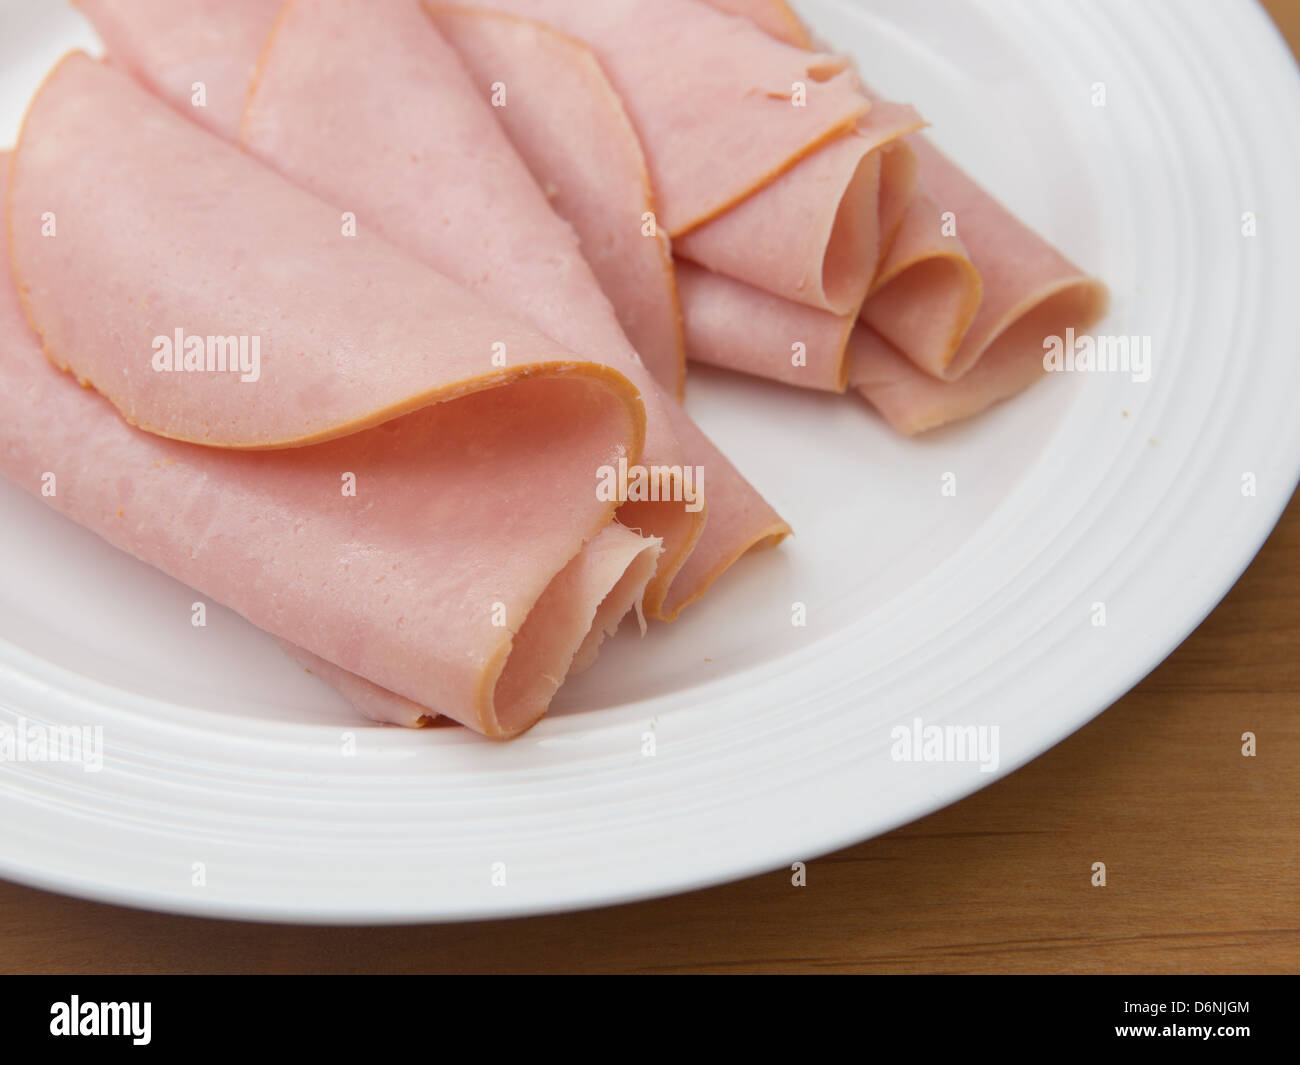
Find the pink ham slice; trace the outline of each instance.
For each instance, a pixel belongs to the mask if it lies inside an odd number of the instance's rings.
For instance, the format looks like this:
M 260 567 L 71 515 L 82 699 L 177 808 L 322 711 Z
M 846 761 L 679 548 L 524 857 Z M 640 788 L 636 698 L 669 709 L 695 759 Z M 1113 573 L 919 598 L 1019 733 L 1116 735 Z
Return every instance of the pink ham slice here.
M 910 140 L 918 158 L 920 175 L 929 196 L 945 211 L 955 216 L 959 234 L 982 281 L 983 297 L 976 315 L 946 365 L 943 376 L 956 379 L 968 372 L 1009 328 L 1033 310 L 1048 333 L 1063 332 L 1069 325 L 1083 332 L 1103 315 L 1106 304 L 1105 286 L 1086 275 L 981 188 L 925 138 L 917 135 Z M 877 292 L 869 302 L 878 306 L 902 277 Z M 911 353 L 898 339 L 879 329 L 889 339 Z M 924 368 L 931 369 L 926 360 L 913 356 Z M 864 318 L 876 324 L 864 310 Z
M 963 240 L 957 236 L 955 218 L 945 217 L 947 207 L 941 207 L 926 187 L 917 189 L 904 214 L 890 250 L 878 269 L 872 293 L 861 310 L 861 319 L 882 336 L 900 348 L 916 365 L 936 377 L 960 376 L 954 358 L 980 309 L 984 284 Z
M 666 412 L 672 398 L 661 394 L 633 352 L 577 248 L 572 232 L 556 217 L 463 72 L 459 62 L 413 0 L 367 4 L 319 3 L 285 5 L 258 61 L 243 132 L 262 159 L 302 185 L 357 216 L 358 231 L 379 232 L 410 253 L 505 306 L 569 346 L 595 350 L 600 360 L 615 362 L 640 386 L 647 411 L 646 462 L 672 470 L 686 462 Z M 646 598 L 646 611 L 658 617 L 670 583 L 704 530 L 706 511 L 687 511 L 680 503 L 629 502 L 621 509 L 624 522 L 663 538 L 666 547 Z M 118 47 L 135 50 L 123 66 L 146 70 L 162 59 L 146 53 L 151 34 L 125 35 Z M 422 98 L 426 104 L 394 110 L 390 103 L 399 89 L 409 101 Z M 348 41 L 365 36 L 371 47 L 364 53 L 350 47 Z M 388 48 L 388 61 L 376 67 L 373 57 Z M 298 49 L 282 47 L 285 39 L 301 43 Z M 318 92 L 328 80 L 334 91 Z
M 568 663 L 567 676 L 579 673 L 593 665 L 602 641 L 614 632 L 628 611 L 639 609 L 645 588 L 654 571 L 660 542 L 640 537 L 615 521 L 604 528 L 557 574 L 533 608 L 512 643 L 508 672 L 502 676 L 495 694 L 498 702 L 508 706 L 543 706 L 549 703 L 566 674 L 556 667 Z M 282 639 L 286 653 L 345 696 L 360 713 L 374 721 L 408 727 L 423 727 L 433 723 L 429 708 L 409 700 Z
M 541 187 L 557 190 L 570 183 L 583 187 L 583 196 L 556 195 L 552 201 L 586 243 L 602 240 L 611 219 L 639 217 L 636 212 L 644 203 L 645 176 L 642 168 L 615 168 L 594 184 L 573 173 L 573 160 L 642 158 L 639 143 L 619 108 L 616 94 L 584 46 L 534 22 L 492 12 L 430 8 L 440 30 L 461 55 L 482 87 L 499 81 L 509 86 L 510 102 L 497 112 Z M 687 563 L 670 588 L 658 616 L 671 620 L 749 549 L 779 543 L 791 529 L 678 407 L 670 406 L 674 429 L 691 461 L 707 472 L 709 520 Z
M 693 361 L 766 378 L 799 387 L 843 393 L 850 373 L 846 347 L 858 317 L 854 314 L 838 316 L 787 300 L 681 260 L 676 269 L 686 331 L 687 350 Z
M 843 314 L 857 309 L 865 295 L 880 238 L 876 229 L 877 163 L 866 144 L 834 135 L 850 132 L 849 102 L 860 116 L 868 111 L 853 79 L 840 80 L 846 62 L 782 46 L 740 19 L 728 18 L 692 0 L 621 0 L 600 5 L 571 4 L 555 0 L 478 0 L 474 7 L 500 9 L 541 20 L 590 43 L 628 109 L 645 147 L 663 224 L 673 236 L 678 254 L 789 299 Z M 831 85 L 836 86 L 838 125 L 828 131 L 818 124 Z M 693 66 L 685 65 L 693 50 L 710 52 Z M 738 137 L 738 131 L 763 129 L 762 138 Z M 807 108 L 794 98 L 796 88 L 808 94 Z M 678 206 L 685 201 L 693 205 L 687 222 Z M 813 123 L 800 130 L 800 113 Z M 773 158 L 776 147 L 783 146 L 784 159 Z
M 760 287 L 680 261 L 678 267 L 679 288 L 689 356 L 692 360 L 773 379 L 801 387 L 844 392 L 849 374 L 848 341 L 860 308 L 857 303 L 841 315 L 775 296 Z M 917 173 L 916 155 L 903 137 L 924 122 L 910 106 L 879 100 L 844 143 L 854 141 L 878 169 L 879 179 L 870 196 L 877 212 L 873 230 L 881 244 L 880 255 L 871 252 L 867 276 L 877 273 L 876 259 L 886 257 L 896 241 L 913 195 Z
M 241 120 L 245 142 L 263 160 L 299 185 L 337 204 L 330 233 L 337 237 L 342 211 L 354 214 L 359 235 L 376 233 L 570 347 L 594 352 L 597 360 L 615 364 L 639 386 L 647 413 L 646 462 L 671 469 L 685 462 L 666 410 L 672 399 L 661 394 L 628 343 L 581 255 L 571 231 L 555 216 L 446 45 L 414 0 L 384 0 L 370 3 L 299 3 L 283 5 L 272 36 L 258 44 L 256 62 L 228 60 L 230 68 L 254 67 L 257 79 L 246 78 L 247 115 Z M 655 615 L 672 579 L 702 531 L 706 515 L 672 503 L 637 503 L 627 505 L 624 520 L 664 538 L 666 548 L 647 599 L 647 609 Z M 113 6 L 111 56 L 128 69 L 149 71 L 169 61 L 153 51 L 157 41 L 180 42 L 200 30 L 183 4 L 151 14 L 168 25 L 131 23 L 129 5 Z M 515 346 L 501 334 L 507 365 L 517 357 Z M 260 28 L 264 19 L 237 8 L 229 18 L 249 17 Z M 254 34 L 243 31 L 228 38 L 245 46 Z M 354 301 L 339 301 L 337 313 L 350 316 Z M 397 95 L 411 105 L 398 110 L 390 105 Z M 239 137 L 239 122 L 222 133 Z M 180 50 L 198 51 L 192 42 Z
M 237 127 L 246 102 L 248 83 L 262 45 L 272 27 L 281 4 L 279 0 L 73 0 L 92 21 L 110 53 L 127 64 L 128 70 L 155 93 L 212 131 L 231 138 Z M 148 56 L 151 62 L 135 65 L 134 58 Z
M 300 186 L 356 216 L 357 230 L 375 233 L 572 349 L 592 352 L 627 375 L 639 387 L 647 412 L 646 465 L 680 469 L 686 460 L 666 412 L 672 398 L 662 394 L 628 342 L 584 260 L 571 230 L 555 215 L 466 76 L 458 60 L 414 0 L 381 0 L 365 3 L 340 0 L 286 3 L 259 58 L 239 136 L 252 154 Z M 664 540 L 665 550 L 647 596 L 646 609 L 656 617 L 670 582 L 703 531 L 705 510 L 687 510 L 680 502 L 634 503 L 625 506 L 622 520 Z M 408 102 L 402 109 L 390 106 L 396 97 Z
M 584 257 L 615 310 L 624 332 L 655 379 L 680 400 L 685 384 L 685 356 L 670 242 L 664 230 L 648 223 L 656 211 L 644 154 L 622 105 L 588 46 L 538 23 L 503 14 L 431 7 L 430 11 L 441 34 L 457 52 L 479 92 L 490 99 L 497 84 L 508 94 L 492 112 L 559 216 L 573 225 Z
M 923 185 L 907 205 L 896 236 L 882 261 L 851 342 L 851 383 L 899 432 L 914 433 L 973 415 L 1027 387 L 1042 376 L 1042 340 L 1072 327 L 1083 332 L 1103 317 L 1108 300 L 1104 285 L 1086 275 L 1025 226 L 920 135 L 909 136 Z M 784 0 L 708 0 L 714 7 L 747 18 L 774 37 L 797 46 L 812 48 L 810 37 Z M 692 331 L 689 291 L 682 286 L 689 351 Z M 953 211 L 961 237 L 946 232 L 944 212 Z M 827 321 L 822 336 L 834 332 Z
M 1108 301 L 1106 287 L 1081 271 L 990 196 L 923 137 L 913 138 L 926 194 L 917 198 L 892 253 L 898 259 L 915 256 L 869 299 L 854 341 L 850 383 L 900 431 L 910 434 L 970 416 L 1023 390 L 1042 377 L 1043 340 L 1071 329 L 1084 333 L 1104 316 Z M 945 211 L 952 211 L 962 240 L 934 236 Z M 983 299 L 972 309 L 960 293 L 975 286 L 969 276 L 976 276 Z M 933 317 L 927 322 L 906 306 L 930 307 Z M 934 323 L 948 323 L 948 336 L 941 336 Z M 953 321 L 969 320 L 959 332 Z
M 169 112 L 124 75 L 77 53 L 60 62 L 30 106 L 13 160 L 9 201 L 12 254 L 26 309 L 52 361 L 104 392 L 131 423 L 168 437 L 237 448 L 272 448 L 320 441 L 358 431 L 427 405 L 528 375 L 579 375 L 601 379 L 639 423 L 641 402 L 623 374 L 565 351 L 363 230 L 354 238 L 342 237 L 339 212 L 290 184 L 252 159 Z M 257 337 L 261 361 L 256 381 L 231 372 L 158 372 L 154 366 L 155 337 L 172 338 L 177 328 L 190 337 Z M 515 352 L 515 364 L 501 369 L 491 362 L 496 342 Z
M 813 49 L 812 37 L 799 18 L 784 0 L 704 0 L 720 11 L 746 18 L 772 37 L 799 48 Z
M 657 545 L 608 522 L 609 506 L 596 504 L 590 491 L 591 464 L 624 451 L 630 423 L 621 404 L 608 402 L 603 385 L 577 377 L 533 378 L 431 407 L 328 443 L 252 454 L 170 440 L 132 427 L 101 397 L 50 365 L 26 325 L 6 260 L 0 279 L 0 473 L 122 549 L 228 605 L 267 630 L 308 650 L 351 678 L 360 708 L 378 717 L 377 704 L 405 705 L 417 719 L 442 712 L 496 739 L 516 735 L 542 715 L 555 684 L 593 639 L 580 622 L 620 608 L 645 578 Z M 357 497 L 343 497 L 339 479 L 346 472 L 357 475 Z M 16 232 L 32 223 L 21 207 L 13 217 Z M 628 565 L 610 567 L 611 552 Z
M 812 54 L 776 41 L 743 20 L 730 17 L 694 0 L 604 0 L 600 3 L 575 3 L 570 0 L 472 0 L 456 6 L 507 12 L 551 26 L 590 45 L 627 110 L 644 148 L 659 209 L 659 222 L 674 238 L 704 223 L 762 188 L 829 140 L 849 130 L 870 108 L 844 58 Z M 792 97 L 796 83 L 806 89 L 806 106 L 793 106 Z
M 925 123 L 909 105 L 881 101 L 847 134 L 825 145 L 771 184 L 712 221 L 675 240 L 674 252 L 720 273 L 784 298 L 836 314 L 855 313 L 862 305 L 890 230 L 881 231 L 882 151 Z M 906 181 L 906 172 L 888 174 L 891 197 L 900 181 Z M 895 202 L 891 199 L 887 225 L 897 226 Z
M 571 229 L 556 214 L 432 22 L 409 0 L 362 4 L 345 0 L 300 0 L 287 8 L 264 52 L 241 132 L 249 149 L 300 183 L 337 203 L 354 205 L 360 217 L 415 255 L 454 276 L 575 351 L 599 350 L 643 389 L 649 416 L 645 462 L 652 467 L 707 466 L 705 497 L 736 499 L 748 515 L 767 507 L 728 462 L 705 465 L 717 452 L 657 388 L 628 344 L 607 299 L 579 253 Z M 620 521 L 665 540 L 664 557 L 646 596 L 646 612 L 669 621 L 677 613 L 666 606 L 676 572 L 707 531 L 703 512 L 681 503 L 629 502 L 619 509 Z M 391 118 L 394 94 L 408 102 L 403 118 Z M 703 588 L 674 591 L 673 602 L 692 601 Z M 383 56 L 384 79 L 374 77 L 376 56 Z
M 385 423 L 359 432 L 380 415 L 327 419 L 351 430 L 328 442 L 245 455 L 235 448 L 198 447 L 132 428 L 98 397 L 47 365 L 21 322 L 16 283 L 5 274 L 4 318 L 4 473 L 37 491 L 43 470 L 59 477 L 55 506 L 116 544 L 234 608 L 269 631 L 399 697 L 503 739 L 534 723 L 575 657 L 590 658 L 592 636 L 572 631 L 573 619 L 601 619 L 633 593 L 659 542 L 637 538 L 635 557 L 596 594 L 591 580 L 574 581 L 568 569 L 582 552 L 602 552 L 612 504 L 595 498 L 593 471 L 639 452 L 642 409 L 624 377 L 602 365 L 585 363 L 516 326 L 520 348 L 560 356 L 517 366 L 513 378 L 418 396 L 465 397 L 423 408 L 410 399 L 382 407 Z M 428 337 L 451 335 L 479 349 L 487 342 L 456 331 L 475 301 L 466 292 L 449 320 L 434 318 L 425 304 L 386 305 L 397 341 L 418 335 L 430 352 L 370 364 L 358 358 L 372 338 L 342 331 L 326 297 L 303 298 L 291 319 L 285 312 L 294 292 L 265 275 L 249 286 L 240 272 L 261 261 L 297 277 L 285 248 L 316 256 L 314 222 L 337 225 L 337 212 L 316 213 L 316 201 L 160 106 L 118 72 L 75 54 L 52 72 L 28 112 L 6 195 L 14 255 L 35 324 L 58 336 L 60 356 L 95 385 L 140 399 L 133 407 L 191 439 L 229 438 L 238 445 L 320 438 L 299 430 L 303 410 L 330 409 L 339 380 L 369 395 L 355 368 L 405 381 L 407 363 L 438 365 Z M 186 382 L 203 389 L 204 373 L 182 374 L 157 402 L 148 397 L 151 334 L 178 321 L 197 336 L 196 321 L 225 335 L 255 325 L 269 352 L 294 351 L 311 373 L 264 375 L 241 404 L 230 400 L 225 417 L 187 426 Z M 264 247 L 239 229 L 240 212 L 212 215 L 228 181 L 238 181 L 255 225 L 267 222 L 251 205 L 259 195 L 271 198 L 284 217 L 314 224 L 263 231 Z M 364 303 L 374 276 L 345 260 L 335 265 L 333 292 Z M 186 279 L 186 257 L 197 250 L 218 263 L 197 284 Z M 194 160 L 177 197 L 168 182 L 181 160 Z M 71 158 L 94 168 L 95 185 L 77 184 Z M 432 272 L 390 250 L 415 278 Z M 355 475 L 356 496 L 340 491 L 347 474 Z M 389 261 L 371 249 L 361 268 Z M 149 217 L 143 233 L 118 230 Z M 50 218 L 59 228 L 40 236 Z

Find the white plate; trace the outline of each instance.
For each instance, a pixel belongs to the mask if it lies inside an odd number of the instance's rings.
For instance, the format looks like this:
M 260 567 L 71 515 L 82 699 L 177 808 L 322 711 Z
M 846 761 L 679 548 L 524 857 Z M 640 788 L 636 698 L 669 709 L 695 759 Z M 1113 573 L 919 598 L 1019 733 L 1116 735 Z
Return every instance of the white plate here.
M 1101 332 L 1152 336 L 1157 362 L 1149 385 L 1115 375 L 1060 375 L 981 420 L 916 442 L 897 439 L 858 403 L 702 371 L 692 376 L 689 408 L 797 528 L 794 542 L 743 562 L 677 625 L 617 637 L 592 672 L 563 689 L 552 716 L 519 741 L 497 746 L 455 729 L 419 733 L 366 726 L 330 691 L 284 659 L 265 635 L 218 607 L 201 630 L 189 625 L 193 592 L 115 551 L 6 483 L 0 483 L 0 721 L 102 725 L 107 758 L 97 774 L 69 764 L 25 762 L 0 765 L 0 876 L 73 894 L 185 913 L 294 921 L 386 922 L 516 915 L 609 903 L 685 890 L 806 860 L 925 815 L 1013 770 L 1078 728 L 1142 678 L 1202 620 L 1253 558 L 1300 477 L 1300 361 L 1293 324 L 1300 273 L 1300 79 L 1262 10 L 1232 1 L 820 0 L 804 8 L 821 37 L 858 57 L 882 91 L 916 103 L 934 122 L 934 137 L 1026 219 L 1113 287 L 1114 307 Z M 26 98 L 63 49 L 95 40 L 76 15 L 44 0 L 0 4 L 0 144 L 11 138 Z M 926 723 L 999 727 L 1000 767 L 893 761 L 891 728 L 919 717 Z M 793 603 L 806 604 L 807 626 L 791 625 Z M 1240 232 L 1246 211 L 1258 216 L 1257 236 Z M 956 473 L 957 496 L 940 494 L 946 472 Z M 1093 107 L 1094 84 L 1105 83 L 1106 107 Z M 343 756 L 344 734 L 355 734 L 357 755 Z

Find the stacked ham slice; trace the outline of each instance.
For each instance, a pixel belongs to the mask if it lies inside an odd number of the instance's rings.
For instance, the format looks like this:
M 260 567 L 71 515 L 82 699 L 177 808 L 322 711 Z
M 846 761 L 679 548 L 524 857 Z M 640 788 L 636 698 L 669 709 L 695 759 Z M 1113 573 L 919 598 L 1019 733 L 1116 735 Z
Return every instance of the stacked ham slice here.
M 750 548 L 780 542 L 790 528 L 682 409 L 687 357 L 807 388 L 860 392 L 900 431 L 912 432 L 972 414 L 1028 385 L 1041 371 L 1041 337 L 1099 316 L 1105 292 L 989 198 L 920 135 L 925 120 L 910 107 L 874 97 L 845 59 L 820 51 L 780 0 L 475 0 L 461 5 L 380 0 L 80 0 L 106 45 L 111 65 L 74 53 L 55 67 L 32 102 L 4 182 L 10 253 L 0 280 L 0 472 L 115 544 L 241 612 L 373 719 L 415 727 L 442 715 L 499 739 L 535 724 L 567 674 L 587 667 L 626 614 L 671 621 Z M 654 490 L 611 497 L 597 489 L 608 470 L 652 470 Z

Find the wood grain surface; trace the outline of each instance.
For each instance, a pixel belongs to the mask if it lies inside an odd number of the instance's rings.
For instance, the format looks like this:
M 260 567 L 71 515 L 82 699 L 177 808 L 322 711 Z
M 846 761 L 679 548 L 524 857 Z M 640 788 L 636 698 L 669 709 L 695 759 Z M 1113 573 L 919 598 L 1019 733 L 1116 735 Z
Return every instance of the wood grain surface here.
M 0 882 L 0 971 L 5 972 L 834 972 L 1300 972 L 1300 503 L 1294 500 L 1273 535 L 1235 589 L 1196 632 L 1140 686 L 1088 726 L 1038 760 L 964 801 L 891 834 L 809 863 L 806 887 L 793 887 L 789 870 L 675 898 L 578 914 L 468 925 L 365 929 L 320 929 L 200 920 L 152 914 L 71 899 Z M 1300 42 L 1300 1 L 1270 0 L 1268 6 L 1294 47 Z M 1092 886 L 1092 865 L 1106 863 L 1107 886 Z M 1241 755 L 1244 732 L 1257 736 L 1256 757 Z

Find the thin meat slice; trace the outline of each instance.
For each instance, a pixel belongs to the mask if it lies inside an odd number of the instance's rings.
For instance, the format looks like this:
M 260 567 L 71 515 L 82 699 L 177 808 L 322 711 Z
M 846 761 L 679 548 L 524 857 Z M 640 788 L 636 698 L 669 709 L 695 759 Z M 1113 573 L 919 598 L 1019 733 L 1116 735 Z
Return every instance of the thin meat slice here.
M 662 395 L 628 343 L 580 253 L 573 233 L 554 213 L 470 83 L 454 52 L 443 42 L 415 0 L 383 0 L 377 3 L 286 3 L 262 48 L 242 125 L 246 143 L 259 157 L 296 183 L 334 202 L 339 217 L 346 212 L 359 233 L 378 234 L 570 347 L 593 351 L 595 359 L 616 364 L 640 389 L 647 416 L 646 460 L 666 469 L 681 469 L 684 459 L 665 410 L 672 398 Z M 702 532 L 707 512 L 670 502 L 628 504 L 629 522 L 664 539 L 664 552 L 646 600 L 646 610 L 655 615 L 671 581 Z M 502 336 L 491 352 L 505 374 L 522 353 Z M 145 66 L 155 58 L 142 52 L 119 62 L 132 68 Z M 120 42 L 127 49 L 149 39 L 142 34 Z M 394 109 L 391 102 L 400 96 L 408 106 Z
M 669 237 L 654 221 L 655 205 L 643 151 L 620 101 L 588 46 L 538 23 L 501 13 L 430 7 L 441 36 L 458 52 L 480 94 L 494 100 L 493 114 L 544 191 L 556 213 L 575 228 L 584 258 L 612 303 L 624 332 L 657 382 L 680 400 L 685 383 L 685 353 Z M 590 146 L 592 155 L 575 149 Z
M 249 81 L 263 43 L 281 6 L 281 0 L 73 0 L 91 20 L 111 55 L 119 58 L 150 90 L 213 132 L 232 139 L 244 109 Z
M 645 463 L 679 472 L 685 460 L 666 411 L 672 400 L 657 385 L 623 334 L 612 308 L 582 256 L 572 229 L 557 216 L 473 85 L 456 55 L 414 0 L 295 0 L 287 4 L 263 52 L 241 129 L 241 140 L 250 152 L 294 182 L 356 215 L 357 226 L 377 233 L 575 352 L 588 352 L 620 369 L 640 390 L 647 412 Z M 677 570 L 702 532 L 707 512 L 671 500 L 634 504 L 637 514 L 624 520 L 664 540 L 665 549 L 647 598 L 646 609 L 654 616 Z
M 890 231 L 881 229 L 882 150 L 925 124 L 923 118 L 908 105 L 878 100 L 853 131 L 830 142 L 764 188 L 715 219 L 674 240 L 674 252 L 718 272 L 790 300 L 841 315 L 859 310 L 875 273 L 880 251 Z M 890 196 L 896 196 L 898 182 L 907 180 L 905 173 L 890 175 Z M 896 226 L 891 199 L 888 225 Z
M 431 714 L 445 714 L 496 739 L 515 735 L 539 718 L 555 685 L 592 641 L 583 619 L 613 624 L 600 608 L 615 588 L 623 606 L 647 575 L 642 559 L 658 546 L 619 530 L 622 558 L 607 566 L 610 506 L 590 493 L 591 465 L 624 454 L 630 427 L 622 404 L 610 404 L 602 384 L 575 377 L 529 379 L 420 410 L 375 428 L 322 444 L 255 453 L 178 442 L 132 427 L 95 391 L 83 388 L 43 358 L 39 342 L 23 321 L 14 281 L 5 263 L 0 276 L 0 472 L 54 508 L 128 552 L 229 606 L 277 636 Z M 601 579 L 573 579 L 594 561 Z M 348 475 L 355 477 L 356 495 L 340 491 Z
M 724 12 L 744 17 L 771 36 L 799 48 L 812 49 L 813 43 L 811 35 L 795 13 L 784 0 L 704 0 L 710 5 Z
M 982 281 L 983 297 L 973 321 L 943 369 L 945 378 L 961 378 L 1019 321 L 1034 311 L 1036 330 L 1035 355 L 1041 357 L 1041 341 L 1045 335 L 1063 335 L 1068 326 L 1084 332 L 1103 315 L 1107 302 L 1106 289 L 1099 281 L 1088 276 L 1011 213 L 921 135 L 910 139 L 918 158 L 920 178 L 933 201 L 955 217 L 959 234 Z M 872 297 L 871 304 L 884 299 L 902 277 Z M 924 369 L 933 370 L 926 361 L 916 359 Z M 877 326 L 888 339 L 899 341 Z M 863 314 L 875 326 L 876 318 Z
M 586 241 L 598 239 L 603 227 L 643 196 L 644 180 L 641 170 L 615 170 L 593 185 L 573 176 L 572 161 L 596 158 L 641 158 L 634 132 L 624 120 L 612 88 L 584 47 L 534 22 L 496 13 L 434 8 L 430 10 L 441 31 L 466 60 L 483 89 L 495 82 L 507 84 L 511 102 L 497 111 L 540 185 L 548 190 L 572 182 L 584 185 L 584 196 L 555 196 L 553 203 Z M 705 471 L 709 519 L 691 557 L 670 587 L 656 615 L 670 621 L 750 548 L 775 544 L 791 532 L 788 526 L 677 405 L 669 404 L 670 417 L 689 463 Z M 625 504 L 619 513 L 622 521 L 637 524 L 640 504 Z M 553 123 L 545 114 L 566 116 L 563 122 Z M 591 121 L 574 120 L 583 114 Z
M 1084 333 L 1104 316 L 1109 298 L 1103 284 L 1079 270 L 1039 236 L 1027 228 L 922 137 L 913 142 L 926 192 L 917 196 L 894 250 L 920 248 L 928 239 L 913 227 L 922 218 L 932 252 L 901 268 L 868 303 L 851 342 L 850 383 L 900 432 L 912 434 L 969 417 L 1027 388 L 1043 376 L 1044 341 L 1072 329 Z M 933 236 L 942 225 L 943 210 L 952 211 L 963 239 Z M 933 315 L 929 321 L 903 309 L 909 301 Z M 970 289 L 982 290 L 982 300 L 973 311 L 967 303 Z M 895 299 L 891 314 L 882 314 L 877 300 Z M 940 337 L 940 324 L 949 329 L 948 337 Z
M 909 436 L 971 417 L 1031 386 L 1044 375 L 1041 342 L 1043 335 L 1031 314 L 1017 323 L 1003 341 L 991 348 L 968 373 L 955 380 L 941 380 L 923 371 L 868 326 L 859 322 L 850 340 L 850 385 L 867 399 L 896 431 Z
M 882 259 L 861 316 L 865 325 L 854 333 L 852 381 L 901 430 L 911 432 L 968 416 L 1028 386 L 1040 376 L 1041 342 L 1047 336 L 1088 329 L 1104 315 L 1108 299 L 1104 286 L 1078 269 L 995 200 L 918 133 L 906 138 L 915 160 L 899 157 L 897 163 L 916 166 L 920 184 L 913 197 L 882 199 L 882 210 L 902 219 Z M 806 48 L 813 47 L 812 39 L 784 0 L 707 0 L 713 7 L 744 17 L 779 40 Z M 963 388 L 930 386 L 897 361 L 900 351 L 921 371 L 946 383 L 961 380 L 986 360 L 991 364 Z M 880 98 L 864 89 L 877 107 Z M 689 306 L 685 319 L 690 336 Z
M 833 392 L 845 391 L 849 371 L 847 345 L 858 315 L 835 315 L 784 299 L 682 260 L 676 267 L 690 358 L 694 361 L 766 378 L 795 386 Z
M 359 217 L 425 261 L 443 269 L 577 352 L 597 348 L 641 388 L 649 412 L 645 464 L 672 473 L 681 489 L 672 501 L 628 501 L 618 511 L 623 522 L 664 540 L 664 554 L 646 597 L 646 613 L 664 619 L 669 588 L 686 558 L 707 533 L 704 509 L 686 496 L 682 465 L 701 466 L 706 457 L 683 449 L 675 423 L 683 420 L 671 397 L 661 394 L 629 345 L 610 306 L 578 250 L 572 229 L 556 214 L 432 21 L 407 0 L 363 4 L 346 0 L 297 0 L 287 8 L 265 50 L 243 125 L 243 139 L 252 151 L 289 176 L 341 204 L 355 204 Z M 734 479 L 732 496 L 753 490 L 726 464 L 720 464 L 703 497 Z M 394 119 L 390 102 L 396 95 L 407 103 Z M 378 55 L 384 78 L 373 75 Z
M 679 260 L 677 270 L 688 354 L 692 360 L 812 389 L 844 392 L 849 376 L 848 340 L 858 317 L 858 306 L 840 315 L 780 297 L 741 281 Z M 898 238 L 915 190 L 917 171 L 916 155 L 902 135 L 922 121 L 909 106 L 879 101 L 854 135 L 874 146 L 869 157 L 877 159 L 879 172 L 876 228 L 881 244 L 879 259 L 887 259 Z M 873 260 L 868 271 L 874 275 L 879 267 Z
M 103 392 L 133 424 L 176 439 L 239 448 L 274 448 L 345 436 L 424 406 L 529 375 L 580 375 L 600 382 L 632 425 L 629 447 L 640 451 L 641 400 L 620 372 L 570 353 L 368 233 L 344 237 L 338 212 L 164 107 L 122 73 L 75 52 L 51 72 L 29 109 L 11 165 L 8 210 L 11 252 L 25 307 L 52 361 Z M 492 365 L 493 344 L 506 344 L 516 360 L 505 368 Z M 237 373 L 228 368 L 238 349 L 247 357 Z
M 923 137 L 912 139 L 926 192 L 916 196 L 891 254 L 895 266 L 886 270 L 882 287 L 868 300 L 854 337 L 850 382 L 899 432 L 914 433 L 971 416 L 1040 380 L 1045 338 L 1086 331 L 1104 316 L 1108 300 L 1106 287 L 1080 270 L 998 203 Z M 941 236 L 946 211 L 962 237 Z
M 524 695 L 532 706 L 548 703 L 561 682 L 555 664 L 567 664 L 568 676 L 584 671 L 594 663 L 601 643 L 639 603 L 655 567 L 660 541 L 644 538 L 613 521 L 591 540 L 555 577 L 530 612 L 513 643 L 508 682 L 498 687 L 497 698 L 516 706 Z M 424 727 L 434 723 L 435 712 L 353 673 L 294 644 L 280 640 L 287 654 L 345 696 L 363 716 L 378 722 L 409 727 Z
M 644 149 L 659 210 L 659 222 L 674 238 L 704 223 L 756 192 L 823 144 L 850 129 L 871 107 L 843 57 L 809 53 L 774 40 L 752 25 L 692 0 L 604 0 L 600 3 L 574 3 L 569 0 L 472 0 L 457 6 L 503 11 L 544 23 L 590 45 L 626 108 Z
M 710 502 L 710 518 L 703 535 L 670 588 L 659 615 L 666 620 L 674 620 L 686 606 L 700 599 L 711 585 L 749 551 L 777 545 L 792 533 L 792 528 L 680 408 L 673 408 L 674 423 L 688 453 L 709 476 L 707 491 Z
M 908 355 L 916 365 L 937 378 L 956 376 L 954 359 L 980 308 L 984 290 L 982 278 L 963 240 L 957 234 L 957 216 L 946 216 L 947 206 L 941 206 L 926 187 L 918 188 L 906 209 L 889 252 L 878 268 L 873 291 L 861 309 L 862 320 Z

